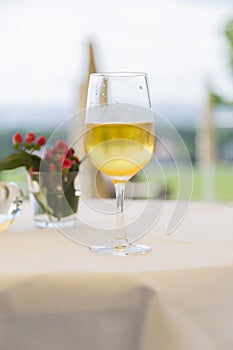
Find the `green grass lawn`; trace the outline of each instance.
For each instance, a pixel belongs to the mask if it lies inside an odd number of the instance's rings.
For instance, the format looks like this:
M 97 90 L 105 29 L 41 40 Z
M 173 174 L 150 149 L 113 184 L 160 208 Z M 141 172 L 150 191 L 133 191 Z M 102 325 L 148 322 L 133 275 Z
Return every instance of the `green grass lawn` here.
M 220 201 L 229 200 L 233 200 L 233 166 L 218 166 L 212 173 L 201 174 L 200 170 L 196 168 L 193 169 L 193 185 L 192 200 L 213 199 Z M 174 200 L 177 196 L 178 190 L 178 184 L 177 175 L 174 169 L 166 169 L 165 174 L 167 186 L 170 190 L 170 194 L 169 198 Z M 183 169 L 182 174 L 182 184 L 189 183 L 190 181 L 190 174 Z
M 228 199 L 232 200 L 233 198 L 233 166 L 231 167 L 219 167 L 216 172 L 216 196 L 218 200 L 228 200 Z
M 180 190 L 179 199 L 186 200 L 190 198 L 197 201 L 202 200 L 219 200 L 217 201 L 233 200 L 233 165 L 218 165 L 215 170 L 209 171 L 205 171 L 205 173 L 201 173 L 200 169 L 193 167 L 193 180 L 192 177 L 192 169 L 188 169 L 187 167 L 178 165 L 179 171 L 180 172 L 179 177 L 175 166 L 167 165 L 166 164 L 162 166 L 162 171 L 158 168 L 153 167 L 153 165 L 149 165 L 147 173 L 150 183 L 155 185 L 154 197 L 158 197 L 162 189 L 167 189 L 167 199 L 176 199 Z M 140 181 L 145 181 L 145 177 L 141 172 L 137 179 Z

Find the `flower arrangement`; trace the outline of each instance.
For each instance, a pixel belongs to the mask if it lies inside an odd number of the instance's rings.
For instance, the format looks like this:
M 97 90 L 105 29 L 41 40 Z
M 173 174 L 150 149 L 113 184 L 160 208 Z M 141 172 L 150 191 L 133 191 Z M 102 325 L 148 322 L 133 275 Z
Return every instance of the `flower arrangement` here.
M 74 184 L 75 179 L 78 173 L 81 162 L 75 154 L 75 150 L 71 148 L 62 140 L 57 140 L 54 147 L 47 149 L 43 158 L 38 155 L 39 151 L 46 145 L 46 137 L 42 135 L 36 138 L 34 132 L 29 132 L 24 138 L 19 131 L 13 135 L 12 140 L 14 151 L 0 162 L 0 171 L 14 169 L 20 167 L 25 167 L 32 185 L 36 183 L 36 187 L 29 189 L 37 203 L 41 212 L 46 212 L 46 214 L 59 220 L 72 214 L 77 211 L 78 199 Z
M 47 150 L 46 154 L 44 159 L 43 159 L 33 152 L 40 151 L 42 146 L 46 144 L 46 136 L 39 136 L 36 140 L 35 133 L 30 132 L 23 138 L 22 133 L 18 132 L 13 135 L 12 139 L 13 147 L 16 151 L 0 161 L 0 170 L 9 170 L 17 168 L 23 166 L 31 173 L 32 172 L 39 171 L 42 167 L 44 171 L 62 171 L 62 173 L 67 173 L 71 171 L 78 171 L 81 162 L 75 154 L 74 150 L 67 145 L 63 140 L 57 140 L 56 145 L 52 148 Z

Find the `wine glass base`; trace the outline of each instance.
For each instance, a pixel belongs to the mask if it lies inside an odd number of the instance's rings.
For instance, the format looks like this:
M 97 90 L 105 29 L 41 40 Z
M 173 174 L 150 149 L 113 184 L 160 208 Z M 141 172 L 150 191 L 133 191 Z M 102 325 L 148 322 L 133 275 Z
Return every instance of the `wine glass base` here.
M 152 250 L 150 246 L 144 245 L 132 244 L 125 247 L 117 248 L 117 247 L 97 246 L 92 246 L 89 248 L 91 252 L 92 252 L 99 255 L 110 255 L 119 256 L 136 255 L 140 255 L 148 253 Z

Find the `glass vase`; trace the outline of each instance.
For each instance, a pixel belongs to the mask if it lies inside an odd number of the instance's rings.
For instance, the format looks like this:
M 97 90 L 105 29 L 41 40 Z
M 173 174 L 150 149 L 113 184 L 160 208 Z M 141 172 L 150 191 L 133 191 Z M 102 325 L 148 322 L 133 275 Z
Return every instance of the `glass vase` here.
M 63 174 L 60 172 L 33 172 L 31 173 L 27 173 L 29 197 L 33 208 L 34 220 L 35 226 L 38 228 L 62 228 L 75 226 L 77 221 L 77 215 L 80 191 L 79 192 L 77 179 L 78 173 L 76 172 L 70 172 Z

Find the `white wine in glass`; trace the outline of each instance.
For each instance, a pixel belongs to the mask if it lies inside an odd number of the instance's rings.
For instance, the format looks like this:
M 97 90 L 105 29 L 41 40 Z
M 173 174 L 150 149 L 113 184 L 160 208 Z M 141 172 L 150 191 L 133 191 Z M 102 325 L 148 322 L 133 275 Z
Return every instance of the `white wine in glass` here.
M 91 74 L 88 91 L 86 122 L 85 149 L 93 165 L 111 179 L 115 187 L 117 203 L 117 220 L 114 238 L 107 246 L 94 246 L 89 249 L 99 254 L 125 255 L 136 254 L 143 254 L 152 250 L 148 246 L 129 243 L 124 225 L 124 192 L 125 186 L 128 180 L 150 162 L 153 155 L 155 146 L 154 123 L 150 108 L 151 108 L 147 78 L 146 74 L 142 73 L 105 73 L 101 74 Z

